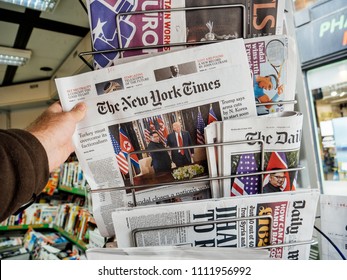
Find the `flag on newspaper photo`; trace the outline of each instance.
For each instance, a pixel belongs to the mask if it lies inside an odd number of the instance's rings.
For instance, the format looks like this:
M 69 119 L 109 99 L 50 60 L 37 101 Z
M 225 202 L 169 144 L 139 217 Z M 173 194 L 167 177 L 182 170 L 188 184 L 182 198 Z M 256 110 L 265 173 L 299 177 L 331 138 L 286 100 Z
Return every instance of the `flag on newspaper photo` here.
M 124 154 L 121 150 L 120 146 L 118 142 L 115 138 L 112 133 L 110 133 L 111 141 L 115 152 L 118 165 L 120 170 L 124 175 L 128 173 L 128 163 L 126 158 Z
M 130 141 L 125 131 L 120 127 L 119 126 L 119 131 L 120 145 L 121 149 L 126 156 L 127 158 L 129 154 L 130 153 L 134 151 L 134 150 L 133 146 Z M 140 169 L 139 159 L 138 158 L 136 154 L 132 154 L 130 155 L 132 166 L 136 169 L 136 174 L 140 172 L 138 169 Z
M 219 121 L 218 120 L 214 111 L 212 107 L 212 105 L 211 103 L 208 117 L 208 124 L 209 124 L 215 121 Z
M 205 144 L 204 137 L 204 132 L 205 124 L 203 118 L 201 114 L 200 107 L 198 108 L 197 123 L 197 129 L 196 127 L 197 133 L 197 141 L 196 141 L 198 145 L 202 145 Z
M 235 178 L 231 188 L 231 196 L 246 195 L 258 194 L 261 186 L 261 179 L 257 176 L 247 176 L 246 174 L 259 171 L 258 169 L 258 165 L 255 158 L 254 153 L 249 154 L 242 154 L 240 157 L 236 172 L 237 175 L 242 174 L 246 175 L 244 176 Z
M 159 116 L 158 115 L 157 120 L 159 126 L 159 130 L 158 130 L 160 137 L 163 140 L 164 144 L 165 142 L 166 144 L 168 133 L 169 135 L 168 130 L 161 116 Z
M 263 192 L 267 192 L 267 188 L 270 187 L 271 191 L 272 192 L 278 189 L 276 188 L 277 186 L 280 191 L 287 191 L 294 190 L 296 189 L 292 189 L 293 185 L 291 185 L 291 181 L 290 179 L 289 172 L 279 172 L 277 173 L 272 173 L 265 175 L 263 185 L 264 185 L 263 190 Z M 288 166 L 285 152 L 272 152 L 269 158 L 268 165 L 267 163 L 266 171 L 268 171 L 288 169 Z M 273 187 L 270 186 L 272 185 Z

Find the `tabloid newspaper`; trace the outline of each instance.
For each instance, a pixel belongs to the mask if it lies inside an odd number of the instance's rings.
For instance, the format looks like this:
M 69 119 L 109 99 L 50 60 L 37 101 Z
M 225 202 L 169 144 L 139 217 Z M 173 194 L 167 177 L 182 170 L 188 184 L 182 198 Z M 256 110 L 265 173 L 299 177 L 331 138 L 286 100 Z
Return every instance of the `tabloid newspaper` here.
M 282 245 L 269 249 L 269 257 L 278 259 L 301 260 L 308 259 L 310 249 L 310 245 L 304 243 L 312 240 L 313 227 L 319 195 L 319 190 L 298 190 L 294 192 L 287 192 L 215 199 L 169 204 L 154 207 L 147 206 L 119 209 L 112 213 L 116 234 L 118 248 L 132 247 L 136 245 L 140 247 L 151 246 L 158 246 L 177 245 L 199 247 L 229 247 L 252 248 L 273 245 Z M 190 226 L 184 226 L 189 223 L 197 223 Z M 134 238 L 132 238 L 134 229 Z
M 252 117 L 245 119 L 224 121 L 221 126 L 221 138 L 223 142 L 252 141 L 246 143 L 227 145 L 223 145 L 221 149 L 222 164 L 221 168 L 222 176 L 226 176 L 235 174 L 240 176 L 230 179 L 224 179 L 222 185 L 222 196 L 228 196 L 251 195 L 265 192 L 292 191 L 296 189 L 296 181 L 297 171 L 279 171 L 298 167 L 302 128 L 303 117 L 301 113 L 293 111 L 287 111 L 289 112 L 277 113 L 261 116 Z M 260 171 L 269 171 L 266 175 L 248 176 L 246 174 Z M 264 154 L 261 152 L 263 147 Z M 263 142 L 254 142 L 259 140 Z
M 296 80 L 297 59 L 297 55 L 295 51 L 295 42 L 292 37 L 285 35 L 276 35 L 272 36 L 266 36 L 244 40 L 253 80 L 254 93 L 257 106 L 257 113 L 260 115 L 277 112 L 290 111 L 294 110 L 294 104 Z M 259 105 L 263 103 L 263 107 Z
M 210 115 L 221 121 L 233 118 L 229 109 L 231 105 L 240 112 L 239 117 L 256 116 L 252 84 L 243 39 L 235 39 L 158 55 L 70 77 L 55 79 L 63 110 L 69 111 L 79 102 L 84 101 L 88 108 L 86 116 L 78 125 L 73 138 L 77 156 L 87 180 L 92 190 L 93 210 L 101 235 L 112 236 L 114 232 L 110 214 L 116 207 L 133 206 L 133 194 L 122 187 L 159 183 L 163 186 L 154 188 L 152 192 L 148 190 L 136 191 L 137 205 L 161 202 L 178 196 L 191 195 L 198 191 L 209 188 L 208 183 L 191 181 L 190 185 L 184 184 L 169 186 L 171 182 L 186 178 L 181 174 L 208 176 L 208 170 L 205 149 L 200 148 L 190 149 L 176 147 L 171 135 L 174 123 L 178 122 L 182 125 L 183 145 L 200 144 L 204 139 L 203 132 Z M 148 134 L 152 131 L 157 131 L 164 147 L 161 152 L 170 153 L 172 160 L 171 165 L 166 172 L 158 174 L 154 172 L 153 154 L 157 152 L 148 152 L 149 143 Z M 171 147 L 189 161 L 189 168 L 182 168 L 174 159 L 174 150 L 166 150 L 167 145 Z M 171 68 L 180 69 L 178 77 L 172 77 Z M 137 155 L 133 151 L 142 151 Z
M 161 0 L 86 0 L 87 5 L 92 39 L 93 50 L 98 51 L 129 48 L 137 50 L 110 52 L 94 55 L 94 67 L 98 69 L 110 66 L 121 56 L 131 56 L 171 50 L 178 44 L 186 43 L 195 44 L 203 43 L 207 41 L 225 40 L 239 38 L 247 38 L 278 34 L 283 34 L 284 10 L 285 0 Z M 158 49 L 157 45 L 166 45 Z M 188 8 L 182 11 L 181 7 Z M 137 49 L 146 45 L 146 48 Z

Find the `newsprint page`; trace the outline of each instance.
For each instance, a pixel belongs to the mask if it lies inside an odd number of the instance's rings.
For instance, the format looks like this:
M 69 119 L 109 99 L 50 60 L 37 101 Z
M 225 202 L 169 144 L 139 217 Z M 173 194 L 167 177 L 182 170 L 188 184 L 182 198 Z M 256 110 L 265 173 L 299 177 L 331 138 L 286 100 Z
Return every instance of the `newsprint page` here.
M 113 66 L 120 57 L 136 56 L 158 52 L 163 52 L 185 47 L 185 43 L 195 45 L 202 44 L 208 41 L 225 40 L 241 38 L 251 38 L 279 34 L 283 34 L 284 12 L 285 0 L 158 0 L 152 1 L 146 0 L 86 0 L 89 18 L 91 39 L 94 51 L 113 50 L 121 48 L 133 50 L 105 52 L 94 55 L 94 68 L 98 69 Z
M 199 247 L 222 247 L 252 248 L 273 245 L 281 245 L 272 247 L 269 252 L 271 258 L 293 260 L 308 260 L 310 244 L 299 244 L 300 242 L 309 241 L 312 237 L 313 227 L 319 196 L 319 190 L 298 190 L 294 192 L 286 192 L 248 196 L 244 196 L 177 203 L 162 205 L 118 209 L 112 215 L 116 231 L 118 248 L 130 247 L 159 246 L 177 245 Z M 192 223 L 191 227 L 186 225 Z
M 170 134 L 174 123 L 179 121 L 186 130 L 194 130 L 191 126 L 199 121 L 202 112 L 207 112 L 212 108 L 216 117 L 221 121 L 233 118 L 230 107 L 240 112 L 239 118 L 256 116 L 256 112 L 251 77 L 243 39 L 236 39 L 157 55 L 70 77 L 55 79 L 63 110 L 69 111 L 79 102 L 84 101 L 88 108 L 86 117 L 78 125 L 73 138 L 78 158 L 92 191 L 93 213 L 102 236 L 114 236 L 114 228 L 112 223 L 111 214 L 118 207 L 133 206 L 133 192 L 128 187 L 134 186 L 137 178 L 139 186 L 150 176 L 145 173 L 144 163 L 151 153 L 145 153 L 147 146 L 147 133 L 152 123 L 164 125 L 163 133 Z M 137 205 L 153 204 L 173 197 L 209 189 L 208 182 L 198 182 L 169 186 L 166 175 L 156 188 L 136 191 Z M 196 150 L 191 151 L 192 163 L 204 175 L 208 176 L 208 170 L 205 149 L 202 153 Z M 179 75 L 172 76 L 171 68 L 180 68 Z M 152 181 L 159 180 L 160 176 L 153 175 Z M 140 154 L 132 153 L 141 150 Z M 199 143 L 196 139 L 193 143 Z

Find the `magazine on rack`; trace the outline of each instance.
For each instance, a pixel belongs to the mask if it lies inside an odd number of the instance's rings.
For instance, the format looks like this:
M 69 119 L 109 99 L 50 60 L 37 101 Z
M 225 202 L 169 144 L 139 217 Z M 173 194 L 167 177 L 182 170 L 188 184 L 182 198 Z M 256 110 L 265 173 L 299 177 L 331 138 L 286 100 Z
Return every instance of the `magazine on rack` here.
M 287 192 L 215 199 L 169 204 L 154 207 L 148 206 L 118 209 L 112 215 L 115 229 L 118 248 L 135 247 L 176 245 L 198 247 L 229 247 L 252 248 L 273 245 L 284 245 L 282 246 L 275 246 L 269 250 L 270 257 L 281 259 L 308 259 L 310 248 L 310 244 L 302 245 L 302 243 L 312 240 L 313 227 L 319 195 L 319 190 L 298 190 L 294 192 Z
M 255 99 L 257 106 L 257 113 L 260 115 L 277 112 L 290 111 L 294 110 L 294 103 L 296 79 L 297 59 L 295 52 L 295 42 L 292 37 L 285 35 L 276 35 L 272 36 L 266 36 L 255 38 L 245 40 L 245 45 L 252 75 Z M 265 104 L 262 106 L 259 104 Z
M 87 4 L 93 50 L 98 51 L 129 48 L 137 50 L 108 52 L 94 55 L 94 68 L 98 69 L 112 66 L 115 61 L 122 56 L 131 56 L 171 50 L 178 44 L 182 49 L 184 43 L 195 44 L 201 44 L 211 41 L 256 37 L 283 33 L 284 11 L 284 0 L 177 0 L 173 1 L 161 0 L 152 1 L 144 0 L 100 0 L 87 0 Z M 158 45 L 167 45 L 157 48 Z M 181 9 L 186 6 L 186 10 Z
M 301 113 L 292 111 L 271 114 L 262 116 L 252 117 L 242 120 L 230 120 L 222 122 L 221 135 L 222 142 L 236 142 L 241 141 L 241 144 L 223 145 L 221 149 L 222 164 L 221 168 L 222 176 L 235 175 L 239 176 L 229 179 L 224 179 L 222 185 L 222 196 L 231 196 L 248 195 L 269 192 L 291 191 L 296 189 L 296 181 L 297 171 L 284 171 L 290 168 L 294 168 L 298 167 L 300 148 L 303 117 Z M 260 171 L 269 171 L 265 175 L 247 176 L 247 173 L 259 172 Z
M 228 109 L 232 106 L 241 112 L 237 117 L 241 118 L 256 116 L 252 85 L 243 39 L 236 39 L 182 50 L 145 58 L 125 63 L 120 67 L 114 66 L 70 77 L 55 79 L 63 110 L 69 111 L 79 102 L 84 101 L 88 108 L 87 115 L 78 125 L 73 138 L 77 156 L 87 180 L 92 190 L 93 210 L 99 229 L 104 236 L 113 236 L 113 228 L 110 214 L 116 207 L 131 206 L 133 196 L 128 187 L 150 185 L 156 185 L 152 192 L 146 189 L 146 195 L 140 198 L 139 203 L 155 203 L 186 194 L 191 196 L 189 189 L 196 188 L 200 191 L 207 187 L 205 182 L 192 181 L 191 185 L 170 188 L 166 185 L 197 176 L 209 176 L 205 148 L 180 148 L 192 144 L 200 144 L 204 139 L 204 127 L 208 120 L 209 114 L 213 114 L 217 120 L 225 120 L 235 117 Z M 160 153 L 159 160 L 171 160 L 171 165 L 158 164 L 166 170 L 156 170 L 155 153 Z M 177 144 L 178 140 L 173 132 L 182 128 L 182 144 Z M 172 77 L 170 73 L 171 68 L 180 69 L 179 75 Z M 160 139 L 155 143 L 154 138 Z

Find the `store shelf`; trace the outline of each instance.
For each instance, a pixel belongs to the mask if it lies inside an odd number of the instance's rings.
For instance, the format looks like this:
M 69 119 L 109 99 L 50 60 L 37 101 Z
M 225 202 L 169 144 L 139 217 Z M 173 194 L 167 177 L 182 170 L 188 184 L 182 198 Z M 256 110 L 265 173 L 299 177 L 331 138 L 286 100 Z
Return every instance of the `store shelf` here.
M 62 185 L 64 186 L 60 186 L 59 185 L 58 190 L 74 194 L 82 196 L 86 196 L 86 191 L 84 189 L 80 189 L 66 186 Z
M 83 250 L 87 250 L 88 246 L 87 248 L 88 245 L 82 241 L 77 239 L 77 237 L 67 232 L 61 228 L 57 226 L 54 225 L 53 228 L 55 230 L 65 237 L 66 238 L 71 242 L 75 244 L 81 248 Z
M 31 225 L 16 225 L 4 226 L 0 226 L 0 231 L 17 230 L 26 230 L 30 228 L 37 229 L 41 229 L 52 228 L 54 227 L 50 224 L 39 224 L 35 225 L 29 224 Z
M 29 228 L 38 229 L 52 229 L 56 231 L 62 235 L 69 240 L 69 241 L 78 246 L 83 250 L 86 250 L 88 245 L 82 241 L 77 239 L 77 237 L 67 232 L 61 228 L 55 225 L 47 224 L 40 224 L 38 225 L 18 225 L 4 226 L 0 226 L 0 231 L 20 230 L 28 230 Z

